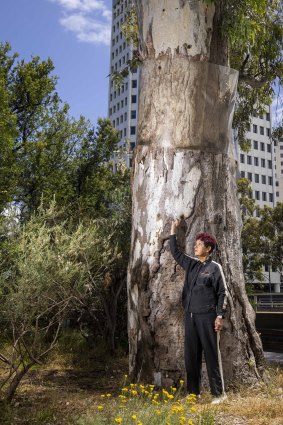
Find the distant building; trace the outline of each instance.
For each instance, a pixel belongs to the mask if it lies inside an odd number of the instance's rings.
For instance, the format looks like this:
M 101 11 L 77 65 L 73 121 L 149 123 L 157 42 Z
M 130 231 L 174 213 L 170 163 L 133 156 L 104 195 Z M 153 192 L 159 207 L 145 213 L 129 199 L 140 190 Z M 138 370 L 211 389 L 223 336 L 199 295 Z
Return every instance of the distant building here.
M 114 126 L 120 132 L 120 146 L 128 147 L 128 154 L 126 158 L 127 166 L 131 167 L 132 150 L 134 149 L 136 142 L 137 119 L 138 111 L 138 80 L 139 70 L 129 73 L 121 87 L 115 87 L 114 82 L 109 79 L 108 115 Z M 128 61 L 132 59 L 133 48 L 125 40 L 121 29 L 126 17 L 127 10 L 132 3 L 130 0 L 113 0 L 112 13 L 111 45 L 110 52 L 110 73 L 116 71 L 120 71 L 126 66 Z
M 283 203 L 283 137 L 281 138 L 280 138 L 278 142 L 275 142 L 275 159 L 276 188 L 276 195 L 275 193 L 276 198 L 276 202 L 278 202 Z

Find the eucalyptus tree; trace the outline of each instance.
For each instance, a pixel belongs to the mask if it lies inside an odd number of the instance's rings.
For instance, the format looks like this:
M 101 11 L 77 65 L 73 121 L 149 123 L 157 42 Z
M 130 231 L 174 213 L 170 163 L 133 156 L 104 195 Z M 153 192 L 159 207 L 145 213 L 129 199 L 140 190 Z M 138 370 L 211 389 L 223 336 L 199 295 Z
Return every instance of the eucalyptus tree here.
M 241 217 L 236 186 L 236 166 L 231 139 L 231 126 L 235 101 L 239 103 L 235 120 L 238 126 L 238 137 L 242 139 L 247 123 L 240 117 L 256 104 L 260 108 L 260 101 L 270 101 L 272 80 L 280 73 L 280 28 L 279 21 L 280 3 L 275 1 L 250 1 L 218 0 L 207 2 L 196 0 L 136 0 L 135 4 L 139 29 L 137 55 L 140 63 L 138 142 L 134 158 L 132 242 L 128 276 L 130 371 L 132 378 L 167 385 L 175 384 L 183 372 L 183 318 L 181 308 L 181 292 L 184 274 L 171 258 L 168 241 L 171 221 L 177 217 L 183 217 L 183 225 L 178 236 L 182 249 L 191 253 L 196 233 L 205 230 L 216 235 L 218 242 L 218 259 L 221 263 L 227 280 L 228 292 L 227 314 L 221 344 L 226 383 L 252 382 L 260 377 L 264 369 L 264 359 L 261 341 L 255 327 L 255 315 L 246 295 L 242 264 L 241 242 Z M 238 75 L 240 96 L 235 95 Z

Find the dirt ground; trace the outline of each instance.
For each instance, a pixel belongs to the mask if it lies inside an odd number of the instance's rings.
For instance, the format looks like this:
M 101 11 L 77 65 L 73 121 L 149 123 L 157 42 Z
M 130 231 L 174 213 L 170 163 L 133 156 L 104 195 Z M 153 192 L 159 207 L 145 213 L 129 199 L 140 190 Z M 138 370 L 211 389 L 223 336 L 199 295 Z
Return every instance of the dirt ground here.
M 19 387 L 11 406 L 0 401 L 0 425 L 74 425 L 79 418 L 86 414 L 97 414 L 97 407 L 101 401 L 101 394 L 109 394 L 113 397 L 117 396 L 124 382 L 128 367 L 128 360 L 126 356 L 112 359 L 101 358 L 89 363 L 85 369 L 80 365 L 72 364 L 56 361 L 28 373 Z M 283 370 L 281 366 L 277 369 L 272 368 L 274 376 L 279 376 L 276 385 L 262 387 L 260 383 L 255 389 L 245 388 L 228 394 L 228 402 L 216 411 L 216 425 L 283 425 Z

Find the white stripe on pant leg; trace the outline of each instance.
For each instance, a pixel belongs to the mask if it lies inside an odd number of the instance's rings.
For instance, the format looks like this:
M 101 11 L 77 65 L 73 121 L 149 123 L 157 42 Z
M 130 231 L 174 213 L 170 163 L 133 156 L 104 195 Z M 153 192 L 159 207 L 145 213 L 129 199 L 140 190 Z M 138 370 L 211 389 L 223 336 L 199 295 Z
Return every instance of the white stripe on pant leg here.
M 225 394 L 224 380 L 223 376 L 223 372 L 222 361 L 220 349 L 220 332 L 221 331 L 217 332 L 217 345 L 218 357 L 218 361 L 220 373 L 222 384 L 223 394 Z

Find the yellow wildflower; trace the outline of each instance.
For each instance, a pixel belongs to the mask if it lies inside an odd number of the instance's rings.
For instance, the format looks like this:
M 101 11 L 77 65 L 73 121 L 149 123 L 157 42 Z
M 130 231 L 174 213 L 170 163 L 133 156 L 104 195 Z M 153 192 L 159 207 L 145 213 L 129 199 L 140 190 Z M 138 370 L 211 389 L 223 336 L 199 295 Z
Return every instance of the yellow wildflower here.
M 188 425 L 194 425 L 194 423 L 190 418 L 188 421 Z
M 193 413 L 194 412 L 197 410 L 195 407 L 191 407 L 190 409 Z
M 180 380 L 180 385 L 182 386 L 184 384 L 184 380 Z
M 111 397 L 111 394 L 109 393 L 105 395 L 108 397 Z
M 137 416 L 136 415 L 132 415 L 132 419 L 135 420 L 137 420 Z
M 117 424 L 122 424 L 122 420 L 123 422 L 122 417 L 118 417 L 114 419 Z
M 159 410 L 157 410 L 155 411 L 157 415 L 161 415 L 161 411 Z
M 104 409 L 104 407 L 100 405 L 96 407 L 99 409 L 97 410 L 101 410 L 100 411 Z

